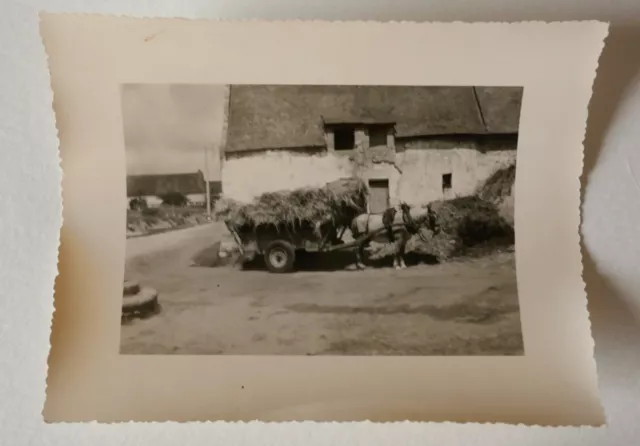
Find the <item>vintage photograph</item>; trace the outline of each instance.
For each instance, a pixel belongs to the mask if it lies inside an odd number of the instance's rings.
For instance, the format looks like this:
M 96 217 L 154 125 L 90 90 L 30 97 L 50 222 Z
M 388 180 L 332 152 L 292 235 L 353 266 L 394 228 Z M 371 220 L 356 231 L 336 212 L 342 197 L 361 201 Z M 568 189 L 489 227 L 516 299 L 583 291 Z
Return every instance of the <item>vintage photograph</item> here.
M 500 356 L 524 354 L 516 277 L 514 207 L 518 132 L 523 88 L 508 86 L 261 85 L 125 84 L 120 88 L 127 169 L 127 232 L 120 349 L 121 354 L 274 355 Z
M 580 250 L 580 190 L 589 101 L 608 25 L 600 22 L 461 23 L 195 20 L 94 15 L 41 14 L 40 26 L 52 88 L 51 171 L 60 180 L 63 201 L 54 303 L 44 420 L 54 422 L 392 422 L 506 423 L 546 426 L 600 426 L 605 420 L 600 402 Z M 381 54 L 393 63 L 379 64 Z

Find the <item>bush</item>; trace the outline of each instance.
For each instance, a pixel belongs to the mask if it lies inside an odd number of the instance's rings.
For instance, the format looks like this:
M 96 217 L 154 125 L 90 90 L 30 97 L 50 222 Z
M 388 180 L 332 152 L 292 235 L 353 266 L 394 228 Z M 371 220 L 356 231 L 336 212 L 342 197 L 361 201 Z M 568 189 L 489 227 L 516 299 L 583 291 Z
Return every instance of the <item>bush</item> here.
M 141 214 L 146 217 L 159 217 L 161 213 L 160 209 L 156 208 L 146 208 L 141 211 Z
M 216 204 L 221 198 L 221 194 L 219 193 L 214 193 L 216 194 L 211 194 L 210 201 L 211 209 L 215 209 Z
M 491 202 L 497 206 L 500 214 L 512 227 L 514 223 L 514 190 L 516 171 L 516 166 L 513 164 L 499 169 L 490 176 L 476 191 L 476 195 L 483 200 Z
M 177 207 L 187 206 L 189 203 L 189 198 L 184 194 L 180 192 L 169 192 L 158 197 L 162 200 L 162 204 L 172 206 L 179 206 Z
M 132 198 L 129 202 L 129 206 L 130 210 L 143 210 L 148 208 L 148 204 L 145 198 L 143 197 L 134 197 L 136 198 Z
M 494 204 L 478 200 L 471 201 L 472 204 L 467 207 L 465 214 L 459 223 L 456 232 L 463 246 L 470 247 L 495 239 L 503 239 L 512 243 L 514 239 L 514 230 L 505 219 L 501 216 L 498 208 Z
M 440 201 L 433 204 L 437 217 L 437 222 L 440 227 L 440 232 L 436 234 L 426 233 L 422 234 L 425 240 L 414 236 L 407 247 L 408 252 L 413 252 L 432 255 L 442 260 L 466 254 L 469 249 L 482 245 L 490 245 L 495 247 L 513 245 L 515 237 L 514 228 L 500 214 L 498 207 L 494 204 L 474 196 L 466 196 L 444 201 Z

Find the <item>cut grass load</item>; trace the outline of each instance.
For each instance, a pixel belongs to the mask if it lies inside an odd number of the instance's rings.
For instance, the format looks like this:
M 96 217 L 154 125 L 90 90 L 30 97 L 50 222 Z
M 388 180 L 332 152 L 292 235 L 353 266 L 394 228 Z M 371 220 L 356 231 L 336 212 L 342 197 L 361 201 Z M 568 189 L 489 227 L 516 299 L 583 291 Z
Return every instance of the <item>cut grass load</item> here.
M 249 229 L 265 224 L 271 224 L 275 225 L 288 224 L 294 226 L 303 222 L 323 222 L 333 216 L 339 218 L 343 216 L 366 212 L 367 186 L 361 179 L 347 178 L 328 183 L 325 187 L 317 188 L 301 188 L 290 191 L 270 192 L 262 194 L 250 203 L 243 203 L 223 197 L 216 202 L 214 212 L 217 218 L 223 220 L 234 227 Z

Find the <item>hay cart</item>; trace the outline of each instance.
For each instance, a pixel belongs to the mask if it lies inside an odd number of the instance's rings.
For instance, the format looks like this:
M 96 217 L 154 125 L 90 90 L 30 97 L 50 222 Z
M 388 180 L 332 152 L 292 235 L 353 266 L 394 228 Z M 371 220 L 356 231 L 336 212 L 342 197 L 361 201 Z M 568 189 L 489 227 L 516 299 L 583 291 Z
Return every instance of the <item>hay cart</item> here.
M 250 203 L 240 204 L 231 200 L 220 202 L 219 214 L 225 222 L 237 245 L 244 260 L 249 262 L 257 255 L 263 256 L 268 270 L 275 273 L 285 273 L 294 270 L 297 255 L 303 252 L 312 253 L 359 249 L 363 254 L 364 246 L 378 234 L 372 233 L 349 242 L 343 240 L 345 232 L 353 217 L 366 211 L 367 186 L 360 178 L 343 178 L 329 183 L 320 188 L 308 188 L 262 194 Z
M 314 230 L 314 225 L 310 222 L 304 222 L 297 225 L 284 224 L 280 225 L 266 224 L 251 228 L 237 228 L 227 223 L 227 228 L 233 236 L 242 256 L 246 260 L 253 260 L 257 254 L 262 256 L 268 270 L 273 273 L 288 273 L 295 269 L 296 258 L 302 253 L 326 253 L 345 250 L 360 251 L 361 259 L 365 259 L 365 249 L 369 242 L 381 235 L 385 228 L 374 231 L 346 243 L 343 239 L 347 227 L 338 228 L 329 226 L 319 234 Z M 392 226 L 399 226 L 402 224 L 396 224 Z

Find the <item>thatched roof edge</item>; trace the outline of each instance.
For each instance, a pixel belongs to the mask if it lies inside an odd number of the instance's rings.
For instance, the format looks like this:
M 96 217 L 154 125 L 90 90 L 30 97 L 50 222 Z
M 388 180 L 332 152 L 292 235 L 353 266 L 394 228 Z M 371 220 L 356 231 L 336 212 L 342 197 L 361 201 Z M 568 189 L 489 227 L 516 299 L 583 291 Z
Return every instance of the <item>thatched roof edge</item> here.
M 354 122 L 395 121 L 397 137 L 439 135 L 513 133 L 518 131 L 522 93 L 522 87 L 487 87 L 377 86 L 272 85 L 271 85 L 232 85 L 229 90 L 229 102 L 225 153 L 300 147 L 321 146 L 325 144 L 324 138 L 323 119 L 333 123 Z

